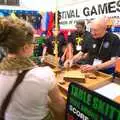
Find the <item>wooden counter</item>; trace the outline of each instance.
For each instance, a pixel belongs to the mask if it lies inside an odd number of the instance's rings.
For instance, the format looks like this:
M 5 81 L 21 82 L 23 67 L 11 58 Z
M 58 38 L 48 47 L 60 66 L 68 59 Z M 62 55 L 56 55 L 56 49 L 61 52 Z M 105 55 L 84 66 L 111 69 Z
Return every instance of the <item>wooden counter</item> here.
M 103 86 L 111 82 L 112 80 L 112 76 L 110 75 L 105 74 L 100 72 L 96 72 L 96 77 L 97 75 L 96 79 L 92 79 L 88 78 L 85 79 L 85 83 L 83 83 L 77 82 L 77 83 L 82 85 L 92 90 L 94 90 Z M 58 85 L 63 94 L 66 95 L 68 90 L 68 85 L 69 87 L 70 82 L 64 80 L 63 78 L 65 71 L 61 71 L 61 72 L 56 74 L 56 78 L 57 78 Z
M 95 90 L 104 86 L 112 82 L 112 76 L 101 72 L 96 72 L 95 75 L 96 75 L 96 79 L 85 78 L 85 83 L 83 83 L 77 82 L 77 83 L 82 85 L 90 89 L 91 90 Z M 64 75 L 66 71 L 65 69 L 60 70 L 60 69 L 58 70 L 54 70 L 55 74 L 56 72 L 56 77 L 58 84 L 59 87 L 61 91 L 61 95 L 66 99 L 67 99 L 67 93 L 70 82 L 64 80 Z M 53 69 L 56 68 L 57 64 L 55 60 L 55 57 L 51 55 L 50 55 L 46 56 L 46 58 L 45 63 L 53 68 Z M 73 67 L 71 70 L 81 71 L 79 69 L 79 65 L 78 67 Z M 120 97 L 117 97 L 114 99 L 115 101 L 120 103 L 119 100 L 120 102 Z M 119 81 L 120 84 L 120 79 L 118 80 L 115 80 L 115 82 L 118 82 Z

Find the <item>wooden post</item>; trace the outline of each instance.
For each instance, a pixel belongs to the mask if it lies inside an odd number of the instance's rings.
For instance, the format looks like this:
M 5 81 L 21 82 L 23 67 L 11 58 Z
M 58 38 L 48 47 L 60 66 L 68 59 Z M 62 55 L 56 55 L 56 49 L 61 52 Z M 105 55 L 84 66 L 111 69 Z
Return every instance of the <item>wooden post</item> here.
M 58 15 L 57 4 L 57 0 L 56 1 L 56 8 L 55 21 L 55 49 L 54 47 L 55 54 L 55 58 L 56 68 L 58 68 L 58 39 L 57 38 L 59 30 L 58 25 Z

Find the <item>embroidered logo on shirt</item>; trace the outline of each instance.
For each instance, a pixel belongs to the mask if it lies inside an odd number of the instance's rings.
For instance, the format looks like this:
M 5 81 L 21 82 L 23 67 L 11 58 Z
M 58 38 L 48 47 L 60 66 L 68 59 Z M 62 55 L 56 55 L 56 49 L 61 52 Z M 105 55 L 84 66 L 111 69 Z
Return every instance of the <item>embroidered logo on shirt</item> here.
M 103 48 L 108 48 L 110 44 L 109 42 L 105 42 L 103 46 L 105 47 Z

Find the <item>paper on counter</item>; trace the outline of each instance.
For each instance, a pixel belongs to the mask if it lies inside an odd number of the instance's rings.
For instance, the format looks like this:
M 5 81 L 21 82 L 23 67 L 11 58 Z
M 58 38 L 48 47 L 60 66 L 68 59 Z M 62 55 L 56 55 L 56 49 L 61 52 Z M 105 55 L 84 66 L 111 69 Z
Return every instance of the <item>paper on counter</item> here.
M 108 98 L 113 100 L 115 97 L 120 96 L 120 85 L 115 83 L 111 83 L 107 85 L 106 85 L 103 87 L 99 88 L 95 90 L 94 91 L 102 95 L 107 97 Z

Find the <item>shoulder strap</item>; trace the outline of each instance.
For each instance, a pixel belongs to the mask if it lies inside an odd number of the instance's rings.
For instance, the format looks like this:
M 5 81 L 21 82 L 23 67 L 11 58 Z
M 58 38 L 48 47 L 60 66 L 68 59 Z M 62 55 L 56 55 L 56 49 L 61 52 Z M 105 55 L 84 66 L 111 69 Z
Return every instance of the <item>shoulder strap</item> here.
M 3 102 L 1 106 L 0 115 L 0 117 L 3 117 L 4 119 L 5 112 L 11 100 L 13 94 L 16 89 L 21 82 L 22 82 L 25 75 L 29 70 L 25 70 L 21 73 L 19 73 L 15 83 L 14 84 L 12 88 L 7 95 Z

